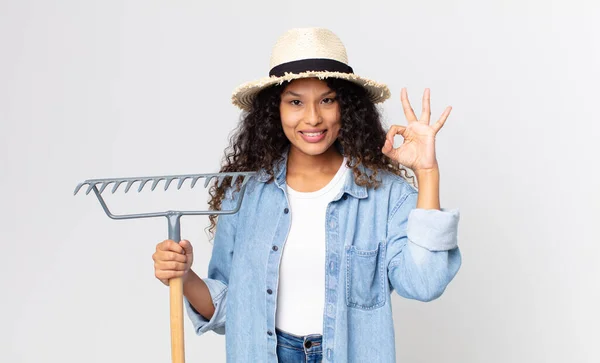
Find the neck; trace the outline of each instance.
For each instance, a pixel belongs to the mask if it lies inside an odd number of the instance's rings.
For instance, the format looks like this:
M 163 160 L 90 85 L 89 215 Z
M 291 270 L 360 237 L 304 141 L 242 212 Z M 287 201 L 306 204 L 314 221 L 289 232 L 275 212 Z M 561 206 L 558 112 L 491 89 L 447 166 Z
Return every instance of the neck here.
M 334 144 L 325 152 L 319 155 L 309 155 L 304 153 L 292 145 L 289 152 L 287 164 L 287 174 L 305 174 L 328 173 L 337 171 L 340 167 L 343 160 L 343 157 Z

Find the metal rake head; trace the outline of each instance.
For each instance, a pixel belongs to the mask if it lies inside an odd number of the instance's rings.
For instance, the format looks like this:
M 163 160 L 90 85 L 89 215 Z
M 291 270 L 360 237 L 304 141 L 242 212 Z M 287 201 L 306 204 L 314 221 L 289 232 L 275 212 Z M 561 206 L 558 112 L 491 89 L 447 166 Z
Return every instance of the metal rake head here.
M 149 181 L 153 181 L 151 191 L 154 191 L 156 187 L 161 180 L 165 180 L 164 191 L 168 189 L 172 181 L 178 179 L 177 189 L 181 188 L 186 179 L 192 179 L 190 187 L 193 189 L 199 179 L 205 178 L 204 188 L 206 188 L 213 178 L 217 178 L 217 186 L 221 186 L 224 180 L 228 177 L 232 178 L 231 184 L 233 185 L 238 177 L 244 178 L 243 185 L 247 181 L 246 177 L 254 174 L 254 172 L 223 173 L 203 174 L 180 175 L 143 177 L 118 178 L 104 179 L 90 179 L 78 184 L 75 190 L 74 195 L 78 193 L 81 188 L 85 185 L 89 186 L 85 194 L 89 194 L 91 190 L 99 184 L 102 184 L 98 193 L 102 193 L 110 184 L 114 184 L 111 193 L 115 193 L 121 184 L 127 182 L 125 193 L 127 193 L 135 182 L 140 182 L 137 192 L 141 192 L 145 186 Z
M 107 215 L 113 219 L 120 219 L 143 218 L 161 216 L 180 215 L 209 215 L 232 214 L 237 212 L 241 205 L 245 188 L 249 179 L 256 172 L 231 172 L 227 173 L 194 174 L 140 177 L 118 178 L 96 179 L 90 179 L 78 184 L 74 192 L 75 196 L 87 184 L 86 196 L 93 190 Z M 113 195 L 123 183 L 126 183 L 125 190 L 126 194 L 136 182 L 140 182 L 137 191 L 141 192 L 148 183 L 152 181 L 151 190 L 153 192 L 159 183 L 164 180 L 164 191 L 168 189 L 174 180 L 178 180 L 177 185 L 178 191 L 182 187 L 185 181 L 191 179 L 190 188 L 194 188 L 199 179 L 205 179 L 204 184 L 205 189 L 212 181 L 216 181 L 216 186 L 221 186 L 227 178 L 231 178 L 231 186 L 235 185 L 236 181 L 241 178 L 241 193 L 236 206 L 231 210 L 224 210 L 212 211 L 208 210 L 190 211 L 169 211 L 157 213 L 152 213 L 121 215 L 116 215 L 111 213 L 101 195 L 109 185 L 113 184 L 112 191 Z

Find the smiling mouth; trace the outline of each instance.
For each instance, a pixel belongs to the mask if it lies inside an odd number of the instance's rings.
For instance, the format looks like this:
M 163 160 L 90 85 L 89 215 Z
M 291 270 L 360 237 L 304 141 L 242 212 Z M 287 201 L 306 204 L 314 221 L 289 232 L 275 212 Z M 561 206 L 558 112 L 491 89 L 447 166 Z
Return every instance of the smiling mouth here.
M 321 135 L 325 133 L 328 130 L 322 130 L 324 131 L 316 132 L 306 132 L 300 131 L 300 133 L 309 137 L 316 137 Z

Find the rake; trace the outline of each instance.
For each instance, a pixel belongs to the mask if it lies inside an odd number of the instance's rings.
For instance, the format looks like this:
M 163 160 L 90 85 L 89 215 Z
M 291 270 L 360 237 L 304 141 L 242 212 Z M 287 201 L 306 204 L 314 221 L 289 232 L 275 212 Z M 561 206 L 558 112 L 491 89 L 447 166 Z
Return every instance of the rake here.
M 83 186 L 87 185 L 86 195 L 93 191 L 108 217 L 116 220 L 141 218 L 164 217 L 168 218 L 168 238 L 178 243 L 181 239 L 180 218 L 185 215 L 214 215 L 233 214 L 238 212 L 241 206 L 247 182 L 256 172 L 229 172 L 225 173 L 175 175 L 144 177 L 115 178 L 105 179 L 89 179 L 77 185 L 74 195 L 78 193 Z M 125 193 L 129 191 L 135 182 L 139 182 L 137 189 L 140 193 L 148 183 L 152 182 L 150 191 L 154 191 L 158 184 L 164 180 L 164 190 L 166 191 L 174 180 L 178 180 L 177 189 L 179 190 L 187 179 L 191 179 L 190 188 L 194 188 L 199 179 L 205 179 L 204 188 L 208 186 L 211 181 L 215 181 L 216 185 L 220 187 L 226 178 L 231 178 L 230 186 L 241 180 L 240 195 L 234 208 L 230 210 L 219 210 L 179 211 L 171 210 L 163 212 L 136 214 L 118 215 L 111 213 L 101 195 L 109 185 L 113 184 L 112 193 L 114 194 L 122 184 L 126 182 Z M 183 324 L 183 285 L 182 278 L 171 278 L 169 282 L 170 306 L 171 352 L 173 363 L 185 363 Z

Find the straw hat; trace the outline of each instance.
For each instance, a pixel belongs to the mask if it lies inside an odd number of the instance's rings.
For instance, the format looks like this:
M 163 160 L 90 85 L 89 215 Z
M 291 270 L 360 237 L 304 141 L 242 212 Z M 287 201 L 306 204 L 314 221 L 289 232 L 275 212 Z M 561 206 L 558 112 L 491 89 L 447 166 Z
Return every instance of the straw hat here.
M 326 28 L 314 27 L 312 28 L 296 28 L 289 30 L 279 37 L 272 50 L 270 61 L 270 69 L 269 76 L 239 85 L 232 94 L 232 103 L 243 110 L 250 110 L 254 98 L 259 91 L 267 87 L 300 78 L 317 77 L 321 79 L 331 77 L 339 78 L 348 80 L 364 87 L 373 103 L 381 103 L 390 97 L 390 92 L 387 86 L 369 79 L 354 74 L 352 69 L 349 65 L 345 46 L 333 32 Z

